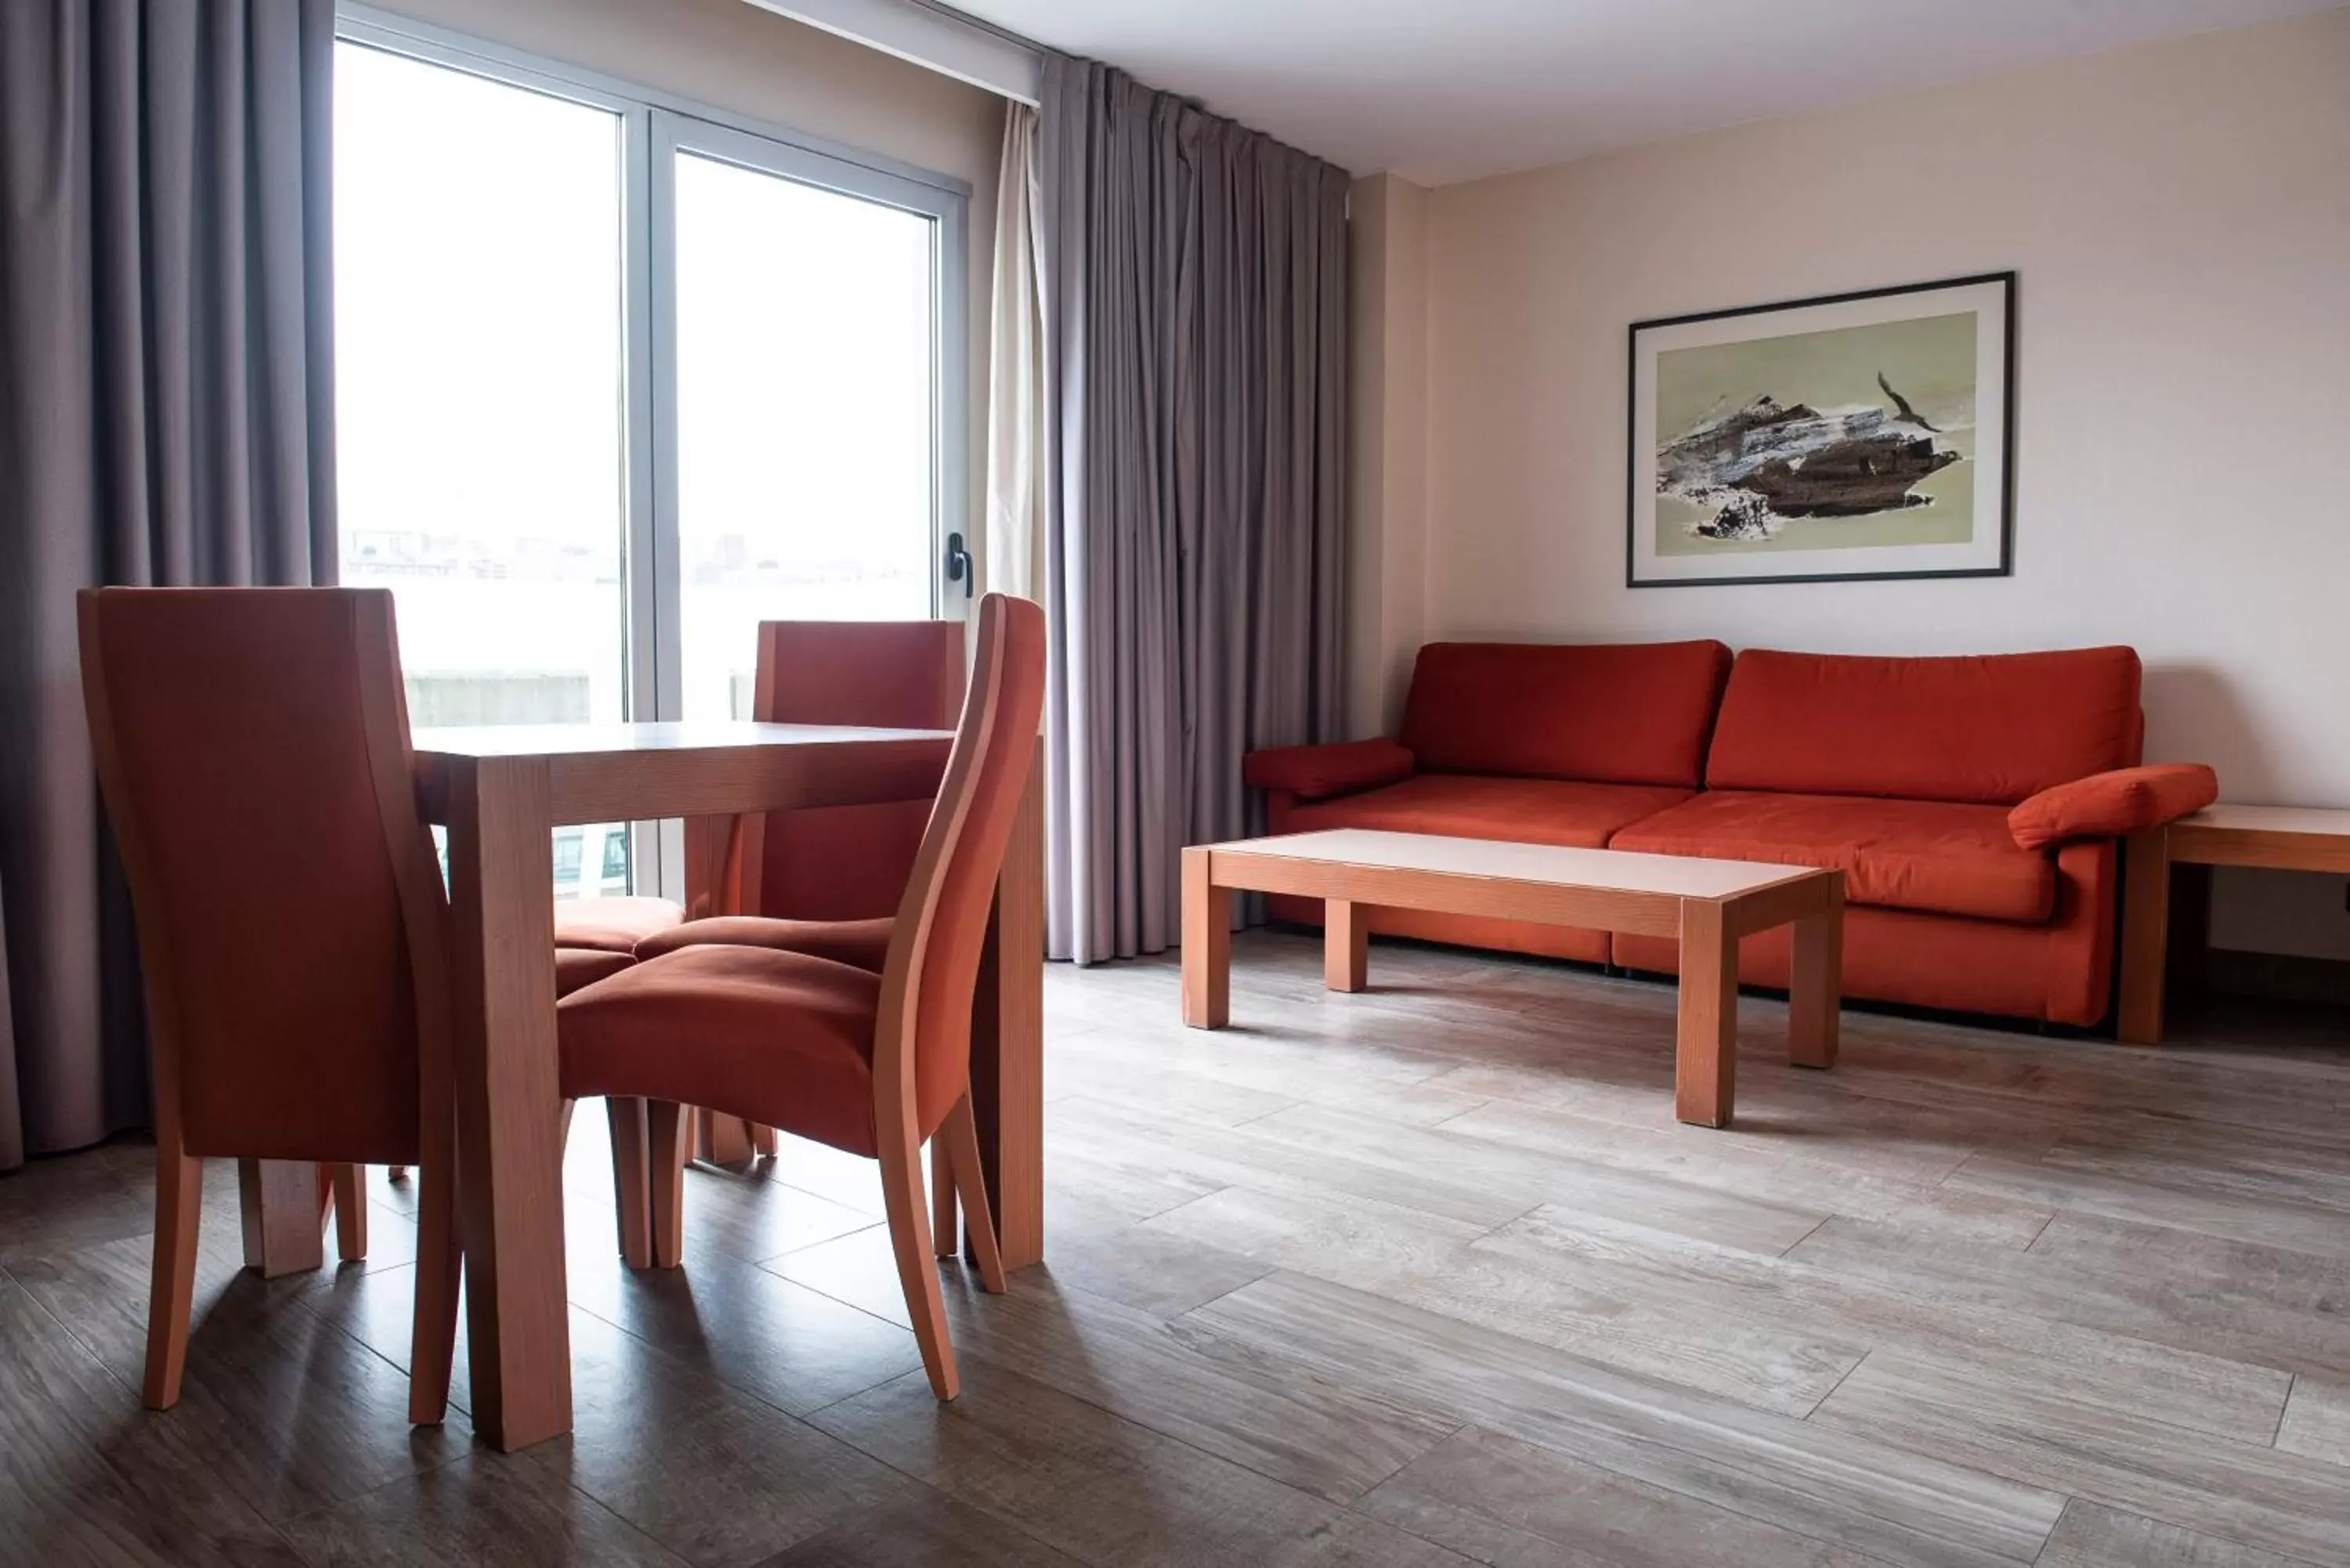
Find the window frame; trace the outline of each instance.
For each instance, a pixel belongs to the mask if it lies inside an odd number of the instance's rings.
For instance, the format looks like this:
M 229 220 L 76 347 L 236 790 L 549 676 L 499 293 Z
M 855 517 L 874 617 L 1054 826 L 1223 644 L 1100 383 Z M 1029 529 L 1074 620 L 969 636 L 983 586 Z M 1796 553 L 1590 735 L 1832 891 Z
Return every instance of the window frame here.
M 623 597 L 626 615 L 623 711 L 631 720 L 678 719 L 682 713 L 681 545 L 678 523 L 674 302 L 670 276 L 675 254 L 674 158 L 681 152 L 709 157 L 926 217 L 933 225 L 931 552 L 929 573 L 932 618 L 962 618 L 969 596 L 944 582 L 945 541 L 951 533 L 972 541 L 969 433 L 968 183 L 957 178 L 792 129 L 347 0 L 337 10 L 336 40 L 376 48 L 611 113 L 621 129 L 622 433 Z M 676 898 L 684 893 L 681 824 L 631 823 L 629 854 L 639 882 Z

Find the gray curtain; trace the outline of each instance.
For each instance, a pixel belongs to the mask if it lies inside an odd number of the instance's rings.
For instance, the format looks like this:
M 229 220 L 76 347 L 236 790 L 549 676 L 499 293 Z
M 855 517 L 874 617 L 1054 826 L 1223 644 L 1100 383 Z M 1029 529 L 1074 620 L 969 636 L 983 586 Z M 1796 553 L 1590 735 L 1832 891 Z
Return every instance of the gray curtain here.
M 74 595 L 83 586 L 300 584 L 331 580 L 334 557 L 328 198 L 333 0 L 0 0 L 0 924 L 6 931 L 0 1058 L 0 1168 L 149 1121 L 143 1022 L 128 902 L 101 832 L 78 683 Z
M 1341 171 L 1091 61 L 1048 59 L 1039 138 L 1045 351 L 1045 590 L 1053 649 L 1047 705 L 1050 954 L 1085 961 L 1163 950 L 1180 933 L 1180 846 L 1247 833 L 1250 820 L 1240 761 L 1249 748 L 1332 738 L 1342 718 L 1347 175 Z

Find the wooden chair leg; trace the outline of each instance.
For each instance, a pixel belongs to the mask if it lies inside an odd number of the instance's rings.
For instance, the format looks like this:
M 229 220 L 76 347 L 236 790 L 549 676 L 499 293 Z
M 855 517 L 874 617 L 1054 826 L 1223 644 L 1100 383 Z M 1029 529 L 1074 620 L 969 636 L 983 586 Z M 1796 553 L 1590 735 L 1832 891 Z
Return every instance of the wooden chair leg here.
M 683 1179 L 691 1131 L 685 1108 L 673 1102 L 652 1100 L 645 1102 L 647 1137 L 645 1159 L 648 1179 L 651 1266 L 658 1268 L 679 1268 L 682 1260 Z
M 743 1164 L 753 1158 L 754 1147 L 751 1127 L 744 1119 L 722 1113 L 702 1110 L 696 1113 L 699 1124 L 695 1137 L 700 1158 L 712 1164 L 730 1167 Z
M 389 1179 L 395 1182 L 404 1181 L 408 1178 L 410 1168 L 404 1165 L 391 1165 L 387 1168 Z
M 567 1098 L 562 1101 L 559 1116 L 558 1137 L 558 1151 L 567 1150 L 568 1137 L 576 1110 L 577 1099 Z
M 919 1141 L 910 1124 L 899 1122 L 881 1127 L 879 1153 L 889 1231 L 911 1323 L 931 1386 L 938 1400 L 951 1401 L 958 1397 L 961 1386 L 947 1330 L 942 1295 L 937 1275 L 921 1181 Z
M 159 1137 L 156 1214 L 143 1400 L 149 1409 L 168 1409 L 179 1401 L 192 1310 L 192 1297 L 201 1219 L 202 1160 L 181 1154 L 176 1141 Z
M 775 1127 L 752 1123 L 749 1127 L 754 1154 L 759 1158 L 774 1158 L 779 1151 L 779 1135 Z
M 652 1192 L 649 1173 L 647 1103 L 641 1098 L 612 1096 L 607 1098 L 619 1251 L 627 1268 L 642 1271 L 654 1265 L 650 1210 Z
M 452 1377 L 462 1280 L 462 1240 L 457 1213 L 453 1127 L 450 1135 L 419 1167 L 420 1187 L 411 1365 L 411 1423 L 424 1426 L 440 1425 L 445 1417 Z
M 934 1135 L 930 1150 L 929 1168 L 931 1189 L 932 1241 L 935 1256 L 942 1261 L 958 1256 L 959 1217 L 953 1179 L 943 1143 Z
M 953 1188 L 961 1196 L 973 1262 L 980 1273 L 983 1288 L 992 1293 L 1002 1293 L 1008 1288 L 985 1183 L 976 1125 L 970 1097 L 967 1092 L 951 1110 L 933 1139 L 933 1160 L 950 1172 Z
M 368 1248 L 367 1218 L 368 1202 L 363 1165 L 339 1164 L 323 1168 L 331 1187 L 339 1261 L 364 1262 Z

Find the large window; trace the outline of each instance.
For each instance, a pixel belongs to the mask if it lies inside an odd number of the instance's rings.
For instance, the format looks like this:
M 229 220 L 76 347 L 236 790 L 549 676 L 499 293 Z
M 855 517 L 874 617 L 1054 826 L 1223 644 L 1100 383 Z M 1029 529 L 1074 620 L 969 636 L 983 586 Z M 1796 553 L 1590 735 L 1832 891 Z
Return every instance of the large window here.
M 953 182 L 654 99 L 635 90 L 398 25 L 348 21 L 336 55 L 336 259 L 341 580 L 393 589 L 412 719 L 419 725 L 719 718 L 746 712 L 756 623 L 763 618 L 903 618 L 961 612 L 962 589 L 941 594 L 938 564 L 961 521 L 961 302 L 964 193 Z M 650 825 L 569 830 L 554 848 L 559 898 L 675 883 Z

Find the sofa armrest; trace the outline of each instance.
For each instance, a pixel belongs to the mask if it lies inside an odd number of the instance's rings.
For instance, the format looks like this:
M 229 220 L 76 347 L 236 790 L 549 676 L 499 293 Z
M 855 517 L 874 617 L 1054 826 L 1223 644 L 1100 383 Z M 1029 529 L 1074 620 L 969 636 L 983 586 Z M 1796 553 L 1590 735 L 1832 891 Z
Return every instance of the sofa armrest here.
M 2210 805 L 2218 796 L 2216 772 L 2203 764 L 2154 764 L 2101 773 L 2043 790 L 2013 808 L 2008 815 L 2009 828 L 2019 846 L 2031 850 L 2074 839 L 2125 836 L 2149 829 Z
M 1271 791 L 1285 791 L 1303 800 L 1313 800 L 1371 788 L 1409 777 L 1416 765 L 1412 753 L 1392 740 L 1379 738 L 1352 742 L 1268 748 L 1249 753 L 1243 760 L 1243 779 L 1248 785 Z

